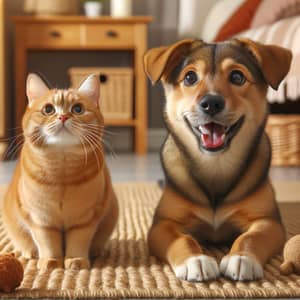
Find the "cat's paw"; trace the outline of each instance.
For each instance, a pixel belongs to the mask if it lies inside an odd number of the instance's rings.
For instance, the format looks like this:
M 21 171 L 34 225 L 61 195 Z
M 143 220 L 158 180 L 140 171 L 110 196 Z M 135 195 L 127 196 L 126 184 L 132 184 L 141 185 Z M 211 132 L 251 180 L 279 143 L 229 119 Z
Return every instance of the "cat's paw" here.
M 61 268 L 63 267 L 63 263 L 62 259 L 50 258 L 39 258 L 37 266 L 38 266 L 38 269 L 47 270 L 49 270 L 57 268 Z
M 35 249 L 26 249 L 26 250 L 21 252 L 22 256 L 26 259 L 29 259 L 38 258 L 38 253 L 37 249 L 33 248 Z
M 263 276 L 263 269 L 261 265 L 254 257 L 246 255 L 241 255 L 236 254 L 230 255 L 223 257 L 220 264 L 220 270 L 223 275 L 231 279 L 240 281 L 253 280 L 261 279 Z
M 90 269 L 90 261 L 88 259 L 84 258 L 77 257 L 75 258 L 66 258 L 65 261 L 65 268 L 68 269 L 78 270 L 81 269 Z
M 194 256 L 187 259 L 183 264 L 173 267 L 176 277 L 183 280 L 194 281 L 198 282 L 201 281 L 206 281 L 218 278 L 220 274 L 218 265 L 215 259 L 209 256 L 205 255 L 200 255 L 198 256 Z

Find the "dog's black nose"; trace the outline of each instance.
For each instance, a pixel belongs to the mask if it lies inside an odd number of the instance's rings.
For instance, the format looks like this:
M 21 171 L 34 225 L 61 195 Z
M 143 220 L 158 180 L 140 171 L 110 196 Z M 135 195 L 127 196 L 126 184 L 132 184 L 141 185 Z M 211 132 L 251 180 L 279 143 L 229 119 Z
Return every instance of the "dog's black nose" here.
M 207 94 L 201 100 L 199 104 L 201 111 L 212 116 L 222 111 L 223 110 L 225 106 L 225 102 L 223 97 L 219 95 L 215 95 Z

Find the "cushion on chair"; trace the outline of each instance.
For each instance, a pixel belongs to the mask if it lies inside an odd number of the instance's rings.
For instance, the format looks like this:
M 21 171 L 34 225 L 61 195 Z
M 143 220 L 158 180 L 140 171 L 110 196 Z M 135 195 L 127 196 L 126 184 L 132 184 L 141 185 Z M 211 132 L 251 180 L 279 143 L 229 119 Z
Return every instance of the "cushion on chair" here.
M 249 28 L 253 17 L 262 0 L 219 0 L 212 8 L 209 12 L 204 24 L 202 32 L 202 37 L 205 41 L 210 42 L 215 40 L 218 41 L 224 40 L 240 32 Z
M 271 24 L 279 20 L 286 18 L 292 17 L 300 14 L 300 0 L 263 0 L 259 6 L 254 17 L 253 18 L 250 25 L 251 28 L 259 27 L 264 25 Z
M 246 0 L 219 0 L 211 9 L 208 14 L 204 23 L 203 29 L 202 32 L 202 37 L 205 41 L 209 42 L 213 41 L 224 24 L 245 1 Z
M 242 31 L 249 29 L 250 27 L 251 22 L 257 10 L 257 9 L 261 2 L 261 0 L 247 0 L 235 10 L 229 19 L 222 26 L 214 40 L 217 41 L 222 41 Z

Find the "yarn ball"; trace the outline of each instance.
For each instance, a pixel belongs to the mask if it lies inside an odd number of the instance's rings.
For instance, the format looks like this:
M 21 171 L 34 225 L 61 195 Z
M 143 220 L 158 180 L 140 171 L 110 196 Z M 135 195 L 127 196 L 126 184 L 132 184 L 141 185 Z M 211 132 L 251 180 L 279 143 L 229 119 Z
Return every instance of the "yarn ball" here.
M 11 293 L 14 289 L 20 285 L 23 279 L 23 275 L 24 271 L 23 267 L 20 261 L 16 258 L 14 254 L 10 253 L 11 254 L 6 254 L 0 255 L 0 291 L 7 293 Z
M 296 235 L 287 241 L 284 248 L 283 253 L 284 262 L 281 264 L 280 268 L 281 272 L 285 275 L 290 275 L 288 274 L 293 273 L 300 274 L 300 235 Z

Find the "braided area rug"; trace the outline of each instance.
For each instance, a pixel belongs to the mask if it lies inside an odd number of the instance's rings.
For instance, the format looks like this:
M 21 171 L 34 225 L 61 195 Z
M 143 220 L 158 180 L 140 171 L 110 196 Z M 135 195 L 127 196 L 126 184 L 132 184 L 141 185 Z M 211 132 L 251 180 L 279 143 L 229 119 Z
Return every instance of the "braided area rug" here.
M 94 261 L 91 270 L 65 270 L 60 268 L 49 271 L 38 271 L 36 260 L 26 260 L 20 257 L 25 270 L 24 278 L 20 287 L 12 294 L 0 294 L 2 298 L 103 298 L 135 298 L 139 297 L 150 298 L 227 298 L 296 297 L 300 297 L 300 277 L 293 274 L 289 276 L 282 276 L 278 269 L 282 260 L 281 256 L 274 257 L 265 268 L 265 278 L 259 281 L 245 282 L 233 282 L 222 277 L 217 281 L 201 283 L 190 283 L 186 281 L 181 281 L 176 278 L 169 266 L 160 262 L 155 258 L 149 255 L 146 240 L 146 235 L 151 223 L 153 213 L 162 192 L 157 183 L 137 183 L 127 184 L 114 184 L 120 205 L 120 217 L 118 225 L 103 256 Z M 289 236 L 300 231 L 300 204 L 281 203 L 280 208 Z M 13 250 L 0 224 L 0 252 L 7 252 Z M 212 248 L 207 250 L 208 254 L 215 256 L 219 262 L 228 249 L 226 248 Z M 4 188 L 0 189 L 0 196 L 3 195 Z

